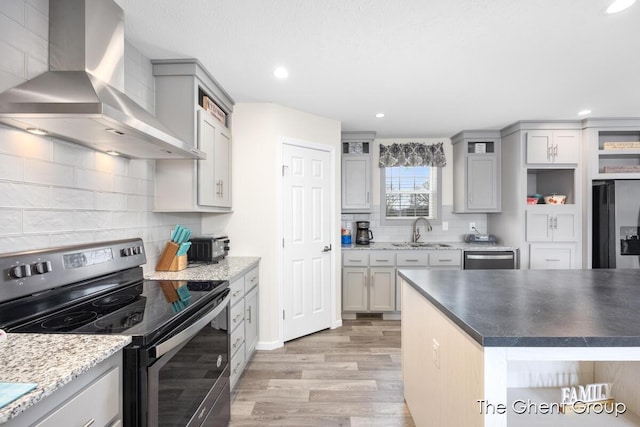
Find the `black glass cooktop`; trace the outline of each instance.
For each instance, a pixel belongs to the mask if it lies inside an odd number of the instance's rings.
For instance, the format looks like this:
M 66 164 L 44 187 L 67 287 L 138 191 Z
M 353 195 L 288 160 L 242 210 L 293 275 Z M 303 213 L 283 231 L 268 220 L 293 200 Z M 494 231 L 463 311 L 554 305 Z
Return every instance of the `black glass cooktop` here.
M 202 308 L 221 302 L 228 292 L 228 281 L 180 281 L 145 280 L 120 286 L 114 291 L 108 291 L 94 297 L 85 296 L 76 300 L 65 300 L 72 291 L 76 295 L 91 294 L 91 291 L 76 289 L 52 295 L 39 301 L 24 301 L 23 315 L 28 303 L 33 311 L 34 304 L 39 306 L 37 312 L 47 314 L 33 318 L 9 328 L 9 332 L 54 333 L 110 334 L 128 335 L 132 337 L 134 344 L 146 344 L 165 331 L 175 329 L 176 323 L 180 323 Z M 93 283 L 90 288 L 105 287 L 105 283 Z M 14 311 L 19 312 L 21 307 L 13 307 Z

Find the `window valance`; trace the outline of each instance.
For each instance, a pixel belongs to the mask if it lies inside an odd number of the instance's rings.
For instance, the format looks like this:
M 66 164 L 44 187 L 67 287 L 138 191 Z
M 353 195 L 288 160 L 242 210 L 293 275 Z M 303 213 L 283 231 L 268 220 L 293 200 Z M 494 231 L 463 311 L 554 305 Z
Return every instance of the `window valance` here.
M 411 143 L 394 143 L 387 146 L 380 144 L 380 154 L 379 167 L 408 166 L 446 166 L 446 160 L 444 150 L 443 143 L 429 144 L 409 142 Z

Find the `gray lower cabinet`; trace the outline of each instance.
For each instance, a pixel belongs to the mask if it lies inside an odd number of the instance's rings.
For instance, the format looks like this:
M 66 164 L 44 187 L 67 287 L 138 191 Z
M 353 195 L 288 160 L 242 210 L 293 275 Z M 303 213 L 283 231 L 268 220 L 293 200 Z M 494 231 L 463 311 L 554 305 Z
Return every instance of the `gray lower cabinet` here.
M 401 311 L 400 290 L 396 283 L 397 268 L 461 269 L 462 269 L 462 252 L 459 248 L 449 250 L 347 250 L 343 252 L 342 283 L 342 313 L 396 313 Z
M 11 427 L 28 426 L 41 427 L 77 426 L 113 427 L 122 426 L 122 350 L 118 352 L 64 386 L 22 414 L 10 420 L 2 426 Z
M 257 265 L 245 274 L 230 283 L 231 296 L 230 305 L 230 351 L 231 357 L 230 370 L 230 388 L 234 388 L 255 350 L 258 339 L 258 296 L 259 270 Z
M 395 272 L 395 254 L 391 251 L 348 251 L 343 254 L 342 286 L 343 290 L 343 312 L 362 313 L 371 312 L 378 313 L 395 312 L 396 285 Z

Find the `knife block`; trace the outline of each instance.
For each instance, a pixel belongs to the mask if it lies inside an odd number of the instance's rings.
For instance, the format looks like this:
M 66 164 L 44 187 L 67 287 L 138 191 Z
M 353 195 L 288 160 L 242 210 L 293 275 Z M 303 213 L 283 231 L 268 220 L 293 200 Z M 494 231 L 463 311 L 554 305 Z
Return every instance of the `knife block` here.
M 185 269 L 187 266 L 187 256 L 185 255 L 178 256 L 176 255 L 180 245 L 173 242 L 167 242 L 158 262 L 156 266 L 156 271 L 179 271 Z

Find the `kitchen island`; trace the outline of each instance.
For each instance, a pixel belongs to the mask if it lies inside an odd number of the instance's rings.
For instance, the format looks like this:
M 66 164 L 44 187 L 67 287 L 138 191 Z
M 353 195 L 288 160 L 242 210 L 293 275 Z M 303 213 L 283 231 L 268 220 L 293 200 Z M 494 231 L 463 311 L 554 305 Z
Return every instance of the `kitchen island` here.
M 478 270 L 468 271 L 399 269 L 402 291 L 402 357 L 405 398 L 417 426 L 590 426 L 640 426 L 640 393 L 637 385 L 640 380 L 640 270 Z M 562 387 L 583 386 L 596 383 L 613 383 L 614 410 L 600 413 L 558 413 Z

